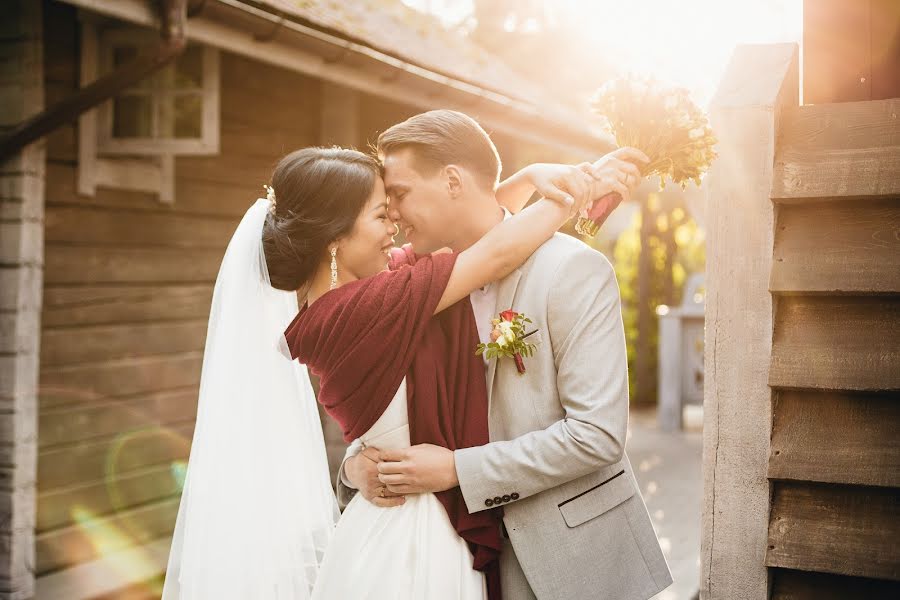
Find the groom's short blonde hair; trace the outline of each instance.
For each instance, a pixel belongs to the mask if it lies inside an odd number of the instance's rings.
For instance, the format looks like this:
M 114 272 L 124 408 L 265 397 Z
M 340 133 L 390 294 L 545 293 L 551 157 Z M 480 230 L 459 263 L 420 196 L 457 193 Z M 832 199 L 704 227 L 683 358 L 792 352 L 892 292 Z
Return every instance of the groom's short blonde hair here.
M 391 127 L 379 135 L 376 148 L 379 158 L 383 160 L 386 155 L 406 148 L 412 149 L 418 171 L 422 173 L 432 172 L 446 165 L 453 164 L 463 166 L 476 174 L 480 183 L 492 191 L 496 189 L 501 169 L 501 163 L 497 149 L 487 133 L 474 119 L 460 112 L 449 110 L 435 110 L 419 114 Z

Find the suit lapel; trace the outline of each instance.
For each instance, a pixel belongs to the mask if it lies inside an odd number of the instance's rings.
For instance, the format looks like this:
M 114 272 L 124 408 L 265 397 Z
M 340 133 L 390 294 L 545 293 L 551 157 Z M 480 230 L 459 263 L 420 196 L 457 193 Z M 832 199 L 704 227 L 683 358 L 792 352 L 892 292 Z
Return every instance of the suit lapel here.
M 498 283 L 498 288 L 496 300 L 495 309 L 491 316 L 493 319 L 501 312 L 513 308 L 512 304 L 518 285 L 523 273 L 522 267 L 520 267 Z M 487 376 L 488 407 L 490 411 L 492 392 L 498 363 L 500 359 L 495 358 L 489 361 L 488 365 Z

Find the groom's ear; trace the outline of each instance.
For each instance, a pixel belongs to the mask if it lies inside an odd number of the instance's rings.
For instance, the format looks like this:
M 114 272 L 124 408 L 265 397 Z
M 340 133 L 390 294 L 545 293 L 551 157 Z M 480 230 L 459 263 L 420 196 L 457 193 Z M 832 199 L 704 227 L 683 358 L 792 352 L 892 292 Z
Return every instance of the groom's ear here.
M 447 188 L 449 193 L 452 198 L 456 198 L 462 192 L 463 180 L 463 172 L 458 166 L 451 164 L 444 167 Z

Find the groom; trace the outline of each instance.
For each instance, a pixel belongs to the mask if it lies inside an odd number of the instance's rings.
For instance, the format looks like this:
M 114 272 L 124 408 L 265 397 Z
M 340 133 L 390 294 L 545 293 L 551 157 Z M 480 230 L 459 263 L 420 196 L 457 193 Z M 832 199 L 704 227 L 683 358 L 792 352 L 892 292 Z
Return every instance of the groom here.
M 507 309 L 531 318 L 529 341 L 536 345 L 534 356 L 524 359 L 525 374 L 519 373 L 513 360 L 503 358 L 486 361 L 491 444 L 454 451 L 429 445 L 382 452 L 352 444 L 338 479 L 339 498 L 347 500 L 353 487 L 381 506 L 400 503 L 404 494 L 441 491 L 459 485 L 470 513 L 502 506 L 504 527 L 501 575 L 505 598 L 646 600 L 673 583 L 624 449 L 628 415 L 627 360 L 618 288 L 612 267 L 604 256 L 570 236 L 555 234 L 518 271 L 470 295 L 481 342 L 491 341 L 491 320 Z M 475 121 L 459 112 L 440 110 L 418 115 L 385 131 L 378 140 L 391 216 L 401 227 L 416 253 L 424 254 L 446 247 L 460 253 L 505 218 L 494 194 L 501 165 L 492 141 Z M 620 152 L 607 160 L 610 166 L 628 154 Z

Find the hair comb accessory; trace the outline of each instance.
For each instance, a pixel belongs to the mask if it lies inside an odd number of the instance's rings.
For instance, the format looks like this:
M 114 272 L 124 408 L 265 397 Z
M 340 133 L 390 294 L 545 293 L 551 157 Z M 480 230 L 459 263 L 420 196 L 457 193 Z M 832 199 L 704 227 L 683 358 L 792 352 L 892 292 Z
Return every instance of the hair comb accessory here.
M 271 204 L 269 211 L 270 214 L 275 215 L 276 209 L 276 196 L 273 187 L 267 185 L 263 185 L 263 187 L 267 193 L 266 197 Z

